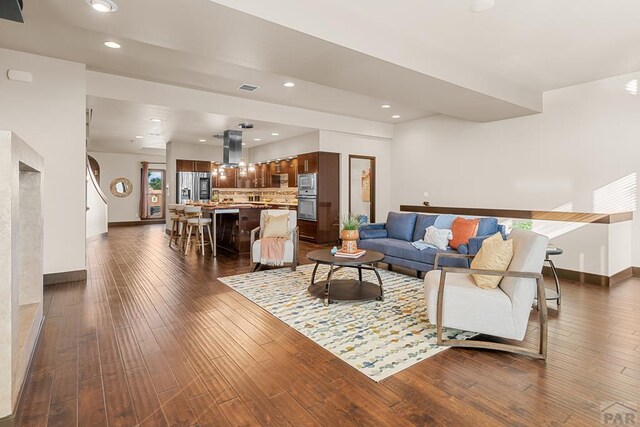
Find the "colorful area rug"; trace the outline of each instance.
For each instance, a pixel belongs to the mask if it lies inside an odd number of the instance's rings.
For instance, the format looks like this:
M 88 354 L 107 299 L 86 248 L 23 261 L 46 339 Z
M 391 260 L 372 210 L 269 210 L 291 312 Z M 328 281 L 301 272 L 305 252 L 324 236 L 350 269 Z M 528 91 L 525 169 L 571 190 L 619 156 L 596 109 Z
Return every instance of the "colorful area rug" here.
M 413 365 L 446 349 L 436 344 L 436 326 L 428 322 L 422 280 L 405 275 L 379 269 L 383 282 L 385 301 L 346 302 L 340 301 L 325 307 L 322 300 L 312 296 L 307 292 L 313 265 L 303 265 L 294 272 L 285 268 L 225 277 L 220 279 L 224 283 L 273 315 L 377 382 Z M 446 337 L 464 339 L 474 336 L 474 333 L 444 329 Z M 357 278 L 357 269 L 344 269 L 334 274 L 334 278 Z M 324 280 L 329 268 L 321 265 L 315 280 Z M 363 272 L 364 280 L 378 283 L 372 272 Z

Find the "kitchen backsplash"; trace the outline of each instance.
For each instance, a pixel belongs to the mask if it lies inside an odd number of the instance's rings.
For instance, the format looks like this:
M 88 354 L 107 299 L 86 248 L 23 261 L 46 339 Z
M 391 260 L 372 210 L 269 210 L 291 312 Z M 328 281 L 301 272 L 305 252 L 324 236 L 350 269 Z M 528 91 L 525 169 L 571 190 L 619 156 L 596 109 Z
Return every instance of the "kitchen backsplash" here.
M 297 203 L 297 187 L 289 187 L 287 188 L 265 188 L 243 189 L 234 188 L 228 189 L 214 189 L 212 194 L 219 194 L 219 201 L 248 202 L 256 202 L 260 201 L 264 202 Z

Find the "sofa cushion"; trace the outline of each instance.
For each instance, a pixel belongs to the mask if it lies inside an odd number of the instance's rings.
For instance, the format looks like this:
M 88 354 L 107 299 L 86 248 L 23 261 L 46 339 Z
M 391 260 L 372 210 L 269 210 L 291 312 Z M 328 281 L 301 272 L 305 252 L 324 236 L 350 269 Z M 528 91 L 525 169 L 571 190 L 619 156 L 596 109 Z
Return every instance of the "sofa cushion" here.
M 488 218 L 480 218 L 480 221 L 478 225 L 477 236 L 487 236 L 495 234 L 499 231 L 497 218 L 493 217 Z
M 423 239 L 425 232 L 427 228 L 434 225 L 435 221 L 438 216 L 436 215 L 432 215 L 418 214 L 417 216 L 415 228 L 412 241 L 417 241 Z
M 444 327 L 465 330 L 493 335 L 510 338 L 518 338 L 512 317 L 512 306 L 510 298 L 499 288 L 485 290 L 477 287 L 470 275 L 462 273 L 447 273 L 446 278 L 446 283 L 444 287 L 443 308 L 443 316 L 442 323 Z M 426 274 L 424 283 L 428 317 L 430 322 L 435 324 L 437 320 L 437 299 L 441 270 L 433 270 Z
M 470 219 L 466 219 L 461 217 L 457 217 L 453 222 L 451 231 L 453 235 L 451 240 L 449 244 L 453 249 L 457 249 L 459 245 L 463 244 L 467 244 L 470 238 L 476 236 L 477 231 L 480 220 L 478 218 Z
M 408 242 L 412 240 L 417 217 L 417 214 L 413 213 L 406 213 L 388 212 L 387 222 L 385 227 L 388 233 L 388 238 L 399 239 Z
M 438 215 L 433 225 L 437 228 L 442 229 L 451 229 L 453 222 L 457 216 L 456 215 L 448 214 L 440 214 L 442 215 Z
M 390 256 L 396 258 L 400 258 L 431 265 L 434 264 L 436 254 L 440 252 L 458 253 L 450 249 L 446 251 L 442 251 L 432 248 L 428 248 L 421 251 L 413 247 L 411 243 L 395 239 L 385 238 L 379 239 L 370 239 L 358 241 L 358 247 L 362 249 L 375 250 L 381 252 L 386 256 Z M 453 258 L 441 258 L 440 262 L 440 266 L 460 267 L 468 267 L 468 263 L 467 259 Z

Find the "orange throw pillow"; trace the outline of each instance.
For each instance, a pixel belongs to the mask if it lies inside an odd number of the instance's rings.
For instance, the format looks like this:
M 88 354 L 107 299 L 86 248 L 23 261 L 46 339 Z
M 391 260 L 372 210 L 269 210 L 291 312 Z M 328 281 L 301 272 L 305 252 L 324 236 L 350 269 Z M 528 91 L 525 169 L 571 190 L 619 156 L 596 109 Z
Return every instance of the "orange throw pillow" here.
M 471 219 L 467 219 L 458 217 L 453 221 L 452 228 L 453 239 L 449 241 L 449 246 L 454 249 L 457 249 L 459 245 L 463 244 L 467 244 L 470 238 L 476 236 L 477 231 L 480 219 L 479 218 Z

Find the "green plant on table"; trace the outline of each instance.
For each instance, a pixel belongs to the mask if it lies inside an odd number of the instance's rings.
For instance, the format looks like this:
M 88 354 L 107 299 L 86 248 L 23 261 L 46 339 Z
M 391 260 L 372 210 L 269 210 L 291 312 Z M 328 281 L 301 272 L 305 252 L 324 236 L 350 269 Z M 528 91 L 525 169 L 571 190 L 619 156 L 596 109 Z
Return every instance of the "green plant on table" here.
M 343 230 L 358 230 L 361 224 L 360 223 L 358 216 L 350 214 L 343 216 L 341 220 L 341 226 Z

